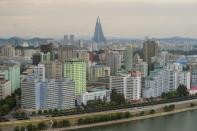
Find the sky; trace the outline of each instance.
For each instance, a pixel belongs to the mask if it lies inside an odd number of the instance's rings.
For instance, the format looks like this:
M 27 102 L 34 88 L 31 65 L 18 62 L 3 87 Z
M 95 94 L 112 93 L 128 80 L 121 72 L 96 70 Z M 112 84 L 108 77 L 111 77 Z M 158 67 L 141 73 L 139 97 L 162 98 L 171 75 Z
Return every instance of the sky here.
M 144 38 L 145 36 L 154 37 L 169 37 L 173 36 L 192 37 L 197 38 L 197 0 L 0 0 L 0 38 L 13 36 L 26 37 L 40 37 L 63 38 L 63 34 L 74 34 L 77 36 L 87 36 L 91 37 L 93 35 L 97 17 L 100 16 L 101 21 L 103 28 L 104 35 L 108 37 L 114 36 L 119 37 L 140 38 Z

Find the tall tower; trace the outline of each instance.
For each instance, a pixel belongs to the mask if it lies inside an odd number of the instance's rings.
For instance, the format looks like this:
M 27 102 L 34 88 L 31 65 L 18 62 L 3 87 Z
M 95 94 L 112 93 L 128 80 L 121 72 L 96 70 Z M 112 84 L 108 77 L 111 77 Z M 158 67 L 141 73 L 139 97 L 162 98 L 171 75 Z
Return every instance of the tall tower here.
M 95 29 L 94 36 L 93 38 L 94 42 L 99 43 L 105 43 L 106 41 L 106 40 L 103 33 L 102 28 L 102 27 L 99 16 L 98 16 Z

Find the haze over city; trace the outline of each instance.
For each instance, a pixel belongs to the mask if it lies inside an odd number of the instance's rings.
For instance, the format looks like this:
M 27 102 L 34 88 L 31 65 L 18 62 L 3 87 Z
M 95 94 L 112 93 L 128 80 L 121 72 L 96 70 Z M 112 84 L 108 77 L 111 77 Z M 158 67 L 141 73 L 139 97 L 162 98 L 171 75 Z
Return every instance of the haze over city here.
M 100 16 L 105 36 L 131 37 L 132 38 L 142 38 L 147 35 L 154 37 L 161 37 L 180 36 L 197 38 L 196 33 L 197 35 L 197 0 L 148 0 L 150 1 L 142 0 L 72 0 L 56 0 L 55 2 L 52 0 L 1 0 L 0 3 L 0 31 L 1 37 L 10 37 L 14 36 L 25 37 L 44 37 L 61 38 L 65 34 L 73 33 L 78 36 L 93 36 L 94 29 L 97 16 Z
M 39 131 L 48 130 L 61 131 L 65 130 L 86 131 L 183 131 L 196 131 L 197 103 L 197 0 L 0 0 L 0 131 Z

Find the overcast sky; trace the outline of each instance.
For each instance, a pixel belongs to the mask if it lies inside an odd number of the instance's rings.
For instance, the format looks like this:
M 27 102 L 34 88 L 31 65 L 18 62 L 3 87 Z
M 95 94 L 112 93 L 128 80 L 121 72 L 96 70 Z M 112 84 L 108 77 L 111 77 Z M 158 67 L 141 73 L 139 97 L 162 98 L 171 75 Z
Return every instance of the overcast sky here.
M 184 36 L 193 37 L 197 38 L 197 0 L 0 0 L 0 37 L 20 36 L 21 37 L 50 37 L 54 38 L 61 37 L 65 34 L 74 34 L 78 36 L 92 36 L 94 31 L 97 16 L 100 16 L 105 36 L 116 36 L 138 38 L 143 38 L 144 36 L 155 37 Z

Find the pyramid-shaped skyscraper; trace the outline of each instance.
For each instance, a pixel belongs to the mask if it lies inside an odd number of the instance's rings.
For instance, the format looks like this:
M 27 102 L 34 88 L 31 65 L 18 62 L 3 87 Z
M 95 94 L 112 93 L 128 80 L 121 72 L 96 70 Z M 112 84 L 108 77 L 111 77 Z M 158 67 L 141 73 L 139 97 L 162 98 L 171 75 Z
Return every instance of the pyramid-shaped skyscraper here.
M 105 43 L 106 41 L 106 40 L 103 33 L 102 28 L 101 21 L 100 23 L 100 19 L 98 16 L 97 20 L 94 34 L 93 41 L 97 43 Z

